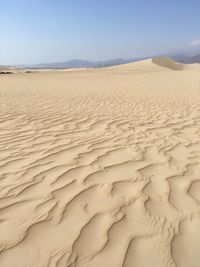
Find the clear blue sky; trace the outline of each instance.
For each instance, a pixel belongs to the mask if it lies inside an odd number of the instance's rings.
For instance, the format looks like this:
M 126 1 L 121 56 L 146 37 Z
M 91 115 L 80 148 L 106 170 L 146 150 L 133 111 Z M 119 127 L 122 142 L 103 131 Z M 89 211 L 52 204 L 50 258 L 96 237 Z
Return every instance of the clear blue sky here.
M 101 60 L 122 57 L 126 58 L 133 57 L 149 56 L 155 54 L 172 51 L 186 46 L 193 42 L 198 46 L 200 37 L 200 0 L 0 0 L 0 64 L 13 64 L 51 62 L 63 61 L 75 58 L 93 60 Z

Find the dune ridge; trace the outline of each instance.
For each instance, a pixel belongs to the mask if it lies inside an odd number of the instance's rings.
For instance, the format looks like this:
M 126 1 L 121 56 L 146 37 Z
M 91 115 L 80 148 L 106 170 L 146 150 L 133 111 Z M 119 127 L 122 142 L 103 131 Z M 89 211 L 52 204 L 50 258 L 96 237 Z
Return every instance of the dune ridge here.
M 176 266 L 181 267 L 200 266 L 200 236 L 199 232 L 200 222 L 200 104 L 200 67 L 196 65 L 172 72 L 170 68 L 163 68 L 163 64 L 150 60 L 102 69 L 54 72 L 20 73 L 14 75 L 0 77 L 0 93 L 1 97 L 0 110 L 0 236 L 0 267 L 7 267 L 67 267 L 144 267 L 148 266 L 161 267 Z

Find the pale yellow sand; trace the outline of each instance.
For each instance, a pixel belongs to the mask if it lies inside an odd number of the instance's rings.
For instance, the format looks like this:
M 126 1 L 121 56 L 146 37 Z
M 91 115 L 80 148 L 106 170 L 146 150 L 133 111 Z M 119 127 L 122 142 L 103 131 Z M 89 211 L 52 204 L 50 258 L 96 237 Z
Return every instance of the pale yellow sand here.
M 21 73 L 0 76 L 0 236 L 0 267 L 122 267 L 165 267 L 169 266 L 188 267 L 200 267 L 200 69 L 199 65 L 182 66 L 176 70 L 176 64 L 161 58 L 154 63 L 150 60 L 102 69 Z

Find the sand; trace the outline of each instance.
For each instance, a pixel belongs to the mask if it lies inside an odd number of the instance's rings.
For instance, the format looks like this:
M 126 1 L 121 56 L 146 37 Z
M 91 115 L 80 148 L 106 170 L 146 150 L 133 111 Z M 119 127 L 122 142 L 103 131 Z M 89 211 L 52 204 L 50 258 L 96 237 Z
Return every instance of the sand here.
M 31 73 L 17 72 L 12 75 L 0 75 L 0 239 L 0 267 L 146 267 L 200 267 L 200 261 L 200 84 L 200 65 L 182 65 L 176 69 L 176 63 L 160 58 L 155 61 L 149 60 L 101 69 L 53 71 Z

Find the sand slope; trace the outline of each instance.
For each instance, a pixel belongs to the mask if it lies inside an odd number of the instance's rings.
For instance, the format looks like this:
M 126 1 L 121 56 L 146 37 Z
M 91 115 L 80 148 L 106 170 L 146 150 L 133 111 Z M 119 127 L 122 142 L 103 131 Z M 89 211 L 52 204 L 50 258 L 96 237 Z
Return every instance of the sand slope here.
M 157 65 L 160 66 L 171 69 L 172 70 L 183 70 L 186 65 L 179 63 L 176 62 L 169 58 L 163 57 L 156 57 L 152 59 L 152 62 Z
M 196 65 L 176 71 L 160 64 L 155 64 L 150 60 L 102 69 L 54 72 L 22 73 L 0 77 L 0 238 L 0 267 L 76 267 L 166 267 L 170 266 L 189 267 L 200 266 L 200 84 L 200 67 Z

